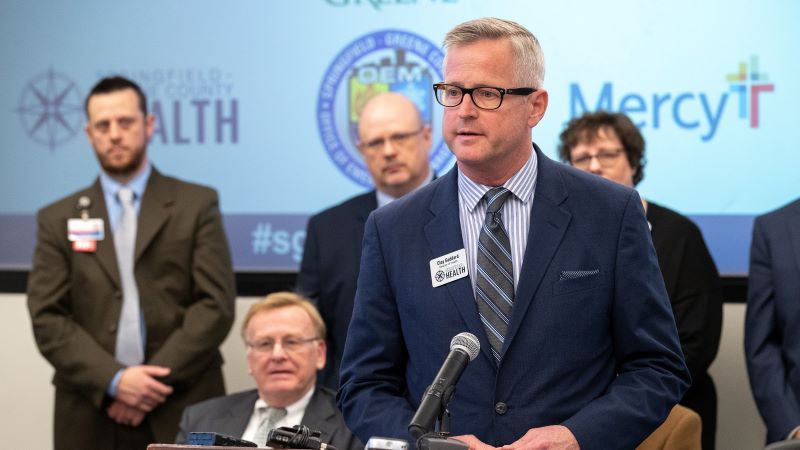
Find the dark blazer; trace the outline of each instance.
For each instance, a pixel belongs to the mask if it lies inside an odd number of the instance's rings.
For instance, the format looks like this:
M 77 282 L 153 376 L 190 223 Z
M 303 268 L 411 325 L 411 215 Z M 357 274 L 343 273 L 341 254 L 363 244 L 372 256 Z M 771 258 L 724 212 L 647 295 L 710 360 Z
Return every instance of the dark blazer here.
M 153 169 L 144 192 L 139 215 L 135 254 L 135 272 L 146 329 L 145 363 L 170 367 L 172 371 L 165 381 L 176 389 L 166 402 L 149 414 L 142 426 L 149 426 L 157 441 L 170 442 L 174 437 L 184 406 L 224 393 L 219 347 L 233 323 L 235 288 L 228 246 L 218 206 L 217 193 L 211 189 L 164 176 Z M 38 214 L 38 239 L 28 286 L 28 301 L 36 342 L 41 352 L 56 370 L 53 380 L 56 390 L 54 435 L 56 448 L 114 448 L 116 424 L 107 417 L 105 410 L 109 400 L 105 393 L 110 381 L 122 366 L 114 357 L 116 334 L 122 297 L 115 251 L 102 190 L 98 179 L 93 185 L 40 210 Z M 67 238 L 67 219 L 80 216 L 75 204 L 81 195 L 91 198 L 90 217 L 104 219 L 106 238 L 98 242 L 95 253 L 74 253 Z
M 800 343 L 798 339 L 800 327 L 800 199 L 777 210 L 756 218 L 753 231 L 745 324 L 745 353 L 751 389 L 760 413 L 766 425 L 768 442 L 783 440 L 796 427 L 800 426 Z
M 646 216 L 652 227 L 652 238 L 674 315 L 684 356 L 692 378 L 692 384 L 680 403 L 697 412 L 702 419 L 703 449 L 713 450 L 715 446 L 717 399 L 713 381 L 708 373 L 708 369 L 716 356 L 720 341 L 723 307 L 721 288 L 717 269 L 699 229 L 691 220 L 676 212 L 649 201 Z
M 477 335 L 482 346 L 479 356 L 466 367 L 449 408 L 452 434 L 472 434 L 494 446 L 513 443 L 533 427 L 562 424 L 570 429 L 583 449 L 633 448 L 648 436 L 665 418 L 690 384 L 674 322 L 639 198 L 635 191 L 551 161 L 537 149 L 538 171 L 527 246 L 500 366 L 495 365 L 477 309 L 469 276 L 433 289 L 429 261 L 464 247 L 460 228 L 456 169 L 419 191 L 373 212 L 367 221 L 355 307 L 342 365 L 339 404 L 350 427 L 362 440 L 373 435 L 410 439 L 406 428 L 427 387 L 447 355 L 451 337 L 465 330 Z M 584 272 L 584 276 L 565 276 L 565 272 Z
M 254 389 L 204 401 L 185 409 L 180 424 L 179 431 L 175 439 L 176 444 L 185 444 L 189 432 L 214 432 L 236 437 L 242 436 L 252 415 L 258 395 L 258 391 Z M 364 446 L 346 427 L 342 415 L 336 407 L 334 393 L 323 387 L 317 387 L 310 400 L 300 424 L 321 432 L 320 440 L 333 446 L 339 450 L 362 450 Z
M 376 192 L 374 190 L 355 197 L 312 216 L 308 221 L 303 257 L 297 279 L 297 289 L 315 302 L 327 327 L 327 365 L 319 372 L 317 382 L 334 390 L 338 389 L 340 363 L 344 348 L 344 344 L 352 313 L 360 262 L 364 224 L 370 212 L 377 208 Z

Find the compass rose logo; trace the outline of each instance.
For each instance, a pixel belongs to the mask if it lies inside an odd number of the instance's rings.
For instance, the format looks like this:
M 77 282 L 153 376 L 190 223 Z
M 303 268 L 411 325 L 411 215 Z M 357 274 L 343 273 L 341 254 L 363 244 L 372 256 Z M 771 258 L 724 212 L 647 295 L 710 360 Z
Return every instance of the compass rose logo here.
M 48 146 L 51 151 L 60 145 L 70 140 L 81 128 L 83 124 L 83 99 L 75 83 L 68 78 L 50 69 L 47 73 L 38 75 L 28 82 L 21 95 L 17 112 L 28 136 L 36 142 Z

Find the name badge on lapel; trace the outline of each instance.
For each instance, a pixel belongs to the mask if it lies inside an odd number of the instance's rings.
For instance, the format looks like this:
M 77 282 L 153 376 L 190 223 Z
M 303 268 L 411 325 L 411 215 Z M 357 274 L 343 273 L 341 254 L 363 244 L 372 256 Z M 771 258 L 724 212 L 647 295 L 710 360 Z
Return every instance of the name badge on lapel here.
M 434 288 L 468 276 L 467 261 L 465 249 L 461 249 L 430 260 L 431 281 Z
M 68 220 L 68 240 L 72 242 L 72 247 L 75 252 L 92 252 L 96 251 L 96 242 L 104 239 L 104 220 L 97 218 L 93 219 L 89 218 L 83 219 L 73 218 Z

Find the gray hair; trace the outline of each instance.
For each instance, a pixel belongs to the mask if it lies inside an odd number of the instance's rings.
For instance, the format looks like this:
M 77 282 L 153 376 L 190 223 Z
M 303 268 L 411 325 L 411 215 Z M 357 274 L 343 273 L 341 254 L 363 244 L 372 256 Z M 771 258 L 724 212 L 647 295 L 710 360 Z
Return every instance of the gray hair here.
M 532 87 L 539 89 L 543 86 L 545 67 L 544 56 L 537 38 L 526 28 L 513 21 L 490 17 L 486 17 L 465 22 L 458 25 L 446 34 L 443 45 L 446 50 L 453 46 L 469 44 L 484 40 L 510 39 L 515 57 L 514 78 L 516 82 L 525 84 L 532 83 Z

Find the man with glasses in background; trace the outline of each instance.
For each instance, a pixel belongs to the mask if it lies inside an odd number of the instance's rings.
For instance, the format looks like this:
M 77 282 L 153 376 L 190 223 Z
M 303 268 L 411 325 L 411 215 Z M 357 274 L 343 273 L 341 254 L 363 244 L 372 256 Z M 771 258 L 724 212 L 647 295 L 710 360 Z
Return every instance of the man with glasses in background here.
M 297 280 L 297 289 L 315 302 L 328 328 L 327 345 L 328 364 L 319 374 L 319 383 L 338 390 L 340 363 L 352 311 L 358 275 L 364 224 L 369 214 L 374 210 L 421 187 L 434 177 L 429 160 L 432 138 L 432 128 L 425 123 L 414 103 L 401 94 L 389 92 L 377 95 L 368 101 L 360 113 L 358 131 L 359 140 L 358 148 L 372 177 L 375 189 L 347 200 L 314 216 L 309 220 L 303 258 Z
M 538 41 L 526 28 L 507 20 L 484 18 L 459 24 L 445 36 L 444 82 L 434 85 L 437 101 L 444 106 L 443 136 L 458 162 L 453 170 L 412 195 L 372 212 L 365 225 L 363 251 L 354 310 L 344 353 L 338 401 L 349 426 L 362 439 L 377 435 L 410 440 L 408 425 L 447 354 L 451 338 L 467 330 L 479 338 L 480 352 L 464 371 L 448 408 L 450 433 L 474 450 L 502 447 L 507 450 L 525 449 L 634 448 L 668 416 L 690 382 L 639 197 L 634 190 L 607 182 L 550 160 L 532 142 L 532 130 L 544 116 L 549 96 L 543 86 L 544 60 Z
M 329 389 L 316 385 L 316 372 L 324 366 L 326 361 L 325 326 L 318 312 L 308 300 L 292 292 L 276 292 L 251 305 L 244 319 L 241 334 L 247 348 L 248 371 L 256 383 L 256 389 L 211 399 L 185 409 L 176 441 L 184 444 L 190 431 L 214 432 L 248 440 L 264 448 L 269 430 L 283 426 L 306 425 L 310 430 L 321 432 L 320 441 L 332 445 L 340 450 L 360 450 L 364 447 L 348 430 L 335 404 L 334 393 Z

